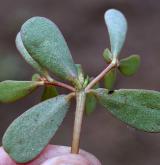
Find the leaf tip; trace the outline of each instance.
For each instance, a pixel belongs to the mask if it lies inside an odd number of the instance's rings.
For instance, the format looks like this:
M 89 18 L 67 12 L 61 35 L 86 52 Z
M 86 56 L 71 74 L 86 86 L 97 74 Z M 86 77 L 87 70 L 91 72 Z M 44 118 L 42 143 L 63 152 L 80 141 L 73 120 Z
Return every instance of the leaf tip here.
M 122 12 L 116 9 L 110 9 L 106 11 L 104 15 L 104 19 L 109 33 L 109 36 L 111 44 L 111 51 L 114 56 L 117 57 L 121 50 L 123 46 L 125 40 L 128 27 L 126 18 L 125 17 Z

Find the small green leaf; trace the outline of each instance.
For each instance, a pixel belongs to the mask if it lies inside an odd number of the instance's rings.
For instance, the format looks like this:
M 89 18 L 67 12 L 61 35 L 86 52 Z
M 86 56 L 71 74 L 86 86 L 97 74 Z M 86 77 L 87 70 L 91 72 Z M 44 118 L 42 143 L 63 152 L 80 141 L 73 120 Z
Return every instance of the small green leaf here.
M 83 88 L 85 88 L 88 84 L 90 81 L 90 79 L 88 75 L 87 75 L 85 79 L 84 78 Z
M 41 65 L 51 71 L 56 75 L 62 78 L 63 79 L 68 80 L 75 84 L 78 83 L 78 76 L 75 64 L 74 64 L 70 51 L 64 38 L 57 26 L 51 21 L 50 20 L 43 17 L 33 17 L 26 21 L 21 28 L 20 34 L 24 45 L 26 49 L 35 61 L 36 61 Z
M 47 73 L 46 69 L 41 66 L 33 59 L 25 48 L 22 41 L 20 33 L 18 33 L 16 37 L 16 44 L 17 48 L 22 56 L 26 61 L 28 64 L 29 64 L 42 75 L 47 75 Z
M 13 102 L 22 98 L 28 95 L 29 94 L 39 86 L 44 84 L 42 83 L 44 82 L 28 81 L 18 81 L 6 80 L 8 81 L 4 81 L 0 82 L 0 103 L 6 103 Z
M 125 76 L 131 76 L 135 74 L 139 68 L 140 66 L 140 56 L 138 55 L 132 55 L 128 57 L 121 60 L 120 59 L 120 64 L 118 68 L 121 73 Z
M 96 96 L 101 105 L 102 105 L 108 110 L 115 116 L 122 121 L 126 123 L 135 128 L 139 129 L 143 131 L 152 132 L 160 132 L 160 92 L 149 90 L 130 89 L 126 89 L 116 90 L 111 93 L 107 91 L 109 90 L 103 89 L 98 89 L 93 92 Z
M 15 120 L 13 122 L 9 127 L 5 133 L 3 137 L 2 143 L 5 150 L 11 157 L 14 160 L 19 163 L 24 163 L 28 162 L 32 160 L 44 149 L 51 139 L 56 132 L 58 128 L 61 124 L 68 110 L 69 106 L 69 101 L 67 96 L 63 95 L 56 97 L 45 101 L 31 108 Z
M 95 96 L 91 93 L 87 93 L 86 97 L 85 108 L 85 112 L 87 115 L 91 115 L 89 114 L 93 113 L 94 109 L 95 111 L 96 105 L 96 100 Z M 86 80 L 86 85 L 83 87 L 87 87 L 85 86 L 95 78 L 93 77 L 89 78 L 89 76 Z M 93 89 L 95 89 L 99 88 L 99 83 L 96 83 L 93 87 Z
M 76 64 L 77 71 L 79 80 L 82 85 L 84 82 L 85 77 L 84 79 L 84 73 L 82 67 L 82 65 L 80 64 Z
M 108 48 L 106 48 L 103 53 L 103 56 L 105 60 L 108 64 L 111 63 L 112 59 L 113 59 L 113 55 L 112 54 Z
M 88 116 L 89 115 L 93 112 L 96 107 L 96 100 L 95 96 L 91 93 L 88 93 L 86 97 L 85 110 L 85 112 Z
M 116 80 L 116 69 L 114 68 L 110 70 L 104 77 L 104 85 L 106 89 L 112 90 Z
M 114 57 L 117 57 L 121 50 L 124 44 L 125 38 L 126 38 L 127 28 L 127 22 L 125 17 L 120 11 L 113 9 L 111 9 L 106 11 L 104 16 L 106 25 L 107 25 L 108 30 L 109 34 L 110 41 L 111 45 L 111 51 Z
M 43 101 L 57 96 L 58 94 L 58 93 L 56 89 L 56 87 L 52 86 L 45 86 L 41 99 Z
M 32 75 L 32 81 L 40 81 L 41 77 L 39 74 L 36 73 Z

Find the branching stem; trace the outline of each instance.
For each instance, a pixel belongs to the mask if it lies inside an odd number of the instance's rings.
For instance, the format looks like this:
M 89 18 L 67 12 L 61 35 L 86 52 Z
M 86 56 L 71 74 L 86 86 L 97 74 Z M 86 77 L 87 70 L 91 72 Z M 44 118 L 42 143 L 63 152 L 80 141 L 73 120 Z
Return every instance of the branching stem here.
M 55 81 L 51 82 L 50 82 L 46 80 L 44 81 L 46 85 L 57 86 L 65 88 L 73 92 L 75 92 L 75 88 L 67 84 L 53 80 Z
M 89 83 L 85 89 L 86 92 L 90 89 L 98 82 L 104 77 L 107 72 L 108 72 L 117 65 L 117 62 L 113 62 L 109 64 L 107 68 L 106 68 L 96 77 Z
M 71 149 L 71 153 L 76 154 L 80 153 L 79 152 L 80 136 L 82 124 L 83 116 L 85 105 L 86 95 L 89 90 L 98 82 L 103 78 L 105 74 L 111 70 L 113 68 L 117 66 L 118 62 L 118 60 L 116 59 L 110 63 L 107 68 L 103 70 L 100 74 L 91 81 L 84 90 L 84 91 L 77 92 L 76 95 L 76 108 L 75 117 L 73 133 L 72 145 Z
M 69 97 L 73 97 L 76 93 L 76 108 L 74 124 L 73 132 L 73 136 L 71 149 L 71 153 L 76 154 L 80 153 L 79 152 L 80 138 L 82 123 L 85 106 L 86 95 L 89 90 L 98 82 L 104 77 L 107 72 L 108 72 L 113 68 L 117 66 L 118 62 L 116 59 L 110 63 L 102 72 L 89 83 L 85 89 L 78 91 L 76 91 L 76 89 L 74 87 L 67 84 L 50 79 L 49 80 L 45 79 L 43 80 L 44 82 L 44 84 L 49 85 L 57 86 L 65 88 L 73 92 Z

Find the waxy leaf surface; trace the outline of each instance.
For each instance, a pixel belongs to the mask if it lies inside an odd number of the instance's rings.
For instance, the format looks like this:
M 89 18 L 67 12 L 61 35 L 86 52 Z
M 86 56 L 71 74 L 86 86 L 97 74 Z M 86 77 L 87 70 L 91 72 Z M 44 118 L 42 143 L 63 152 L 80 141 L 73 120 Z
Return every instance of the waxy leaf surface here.
M 37 63 L 30 55 L 24 46 L 22 41 L 20 33 L 18 33 L 16 37 L 16 46 L 18 50 L 22 56 L 26 61 L 28 64 L 29 64 L 42 75 L 46 75 L 47 73 L 46 69 L 44 67 L 40 66 L 41 65 Z
M 158 92 L 150 90 L 127 89 L 116 90 L 112 93 L 109 93 L 108 90 L 104 89 L 98 89 L 94 91 L 94 92 L 97 98 L 101 105 L 102 105 L 115 116 L 122 121 L 128 124 L 133 127 L 144 131 L 151 132 L 160 132 L 160 92 Z
M 8 80 L 0 82 L 0 103 L 8 103 L 13 102 L 22 98 L 26 96 L 32 92 L 37 87 L 43 84 L 41 83 L 43 82 L 29 81 L 17 81 Z
M 132 55 L 128 57 L 121 60 L 120 59 L 120 64 L 118 68 L 121 73 L 125 76 L 131 76 L 135 74 L 139 68 L 140 66 L 140 56 L 136 55 Z
M 57 26 L 51 21 L 50 20 L 43 17 L 33 17 L 25 22 L 22 27 L 20 32 L 23 43 L 26 49 L 35 61 L 36 61 L 43 66 L 51 71 L 56 75 L 62 78 L 63 79 L 68 80 L 75 83 L 76 80 L 77 82 L 78 77 L 75 65 L 72 58 L 71 54 L 64 38 Z
M 127 31 L 127 22 L 125 16 L 119 11 L 114 9 L 110 9 L 106 11 L 104 16 L 106 25 L 107 25 L 108 30 L 109 34 L 110 41 L 111 47 L 111 51 L 114 57 L 117 57 L 119 54 L 121 50 L 125 40 Z
M 63 95 L 52 98 L 41 103 L 31 108 L 20 116 L 15 120 L 13 122 L 9 127 L 5 133 L 3 137 L 3 146 L 6 151 L 11 157 L 11 158 L 17 162 L 21 163 L 25 163 L 30 161 L 40 154 L 40 152 L 44 149 L 51 139 L 55 133 L 62 122 L 64 118 L 69 107 L 69 104 L 67 96 Z

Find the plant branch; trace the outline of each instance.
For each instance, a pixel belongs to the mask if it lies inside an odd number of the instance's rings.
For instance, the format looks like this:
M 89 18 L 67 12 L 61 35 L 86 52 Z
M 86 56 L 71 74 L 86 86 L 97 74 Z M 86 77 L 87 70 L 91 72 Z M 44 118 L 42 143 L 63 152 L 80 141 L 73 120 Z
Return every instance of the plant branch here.
M 117 62 L 112 62 L 106 67 L 108 68 L 106 68 L 96 77 L 89 83 L 85 89 L 86 92 L 90 89 L 98 82 L 104 77 L 107 72 L 108 72 L 117 65 Z
M 73 92 L 75 92 L 75 88 L 67 84 L 60 82 L 53 80 L 55 81 L 50 82 L 47 80 L 44 81 L 44 82 L 46 85 L 57 86 L 65 88 Z
M 86 97 L 86 93 L 83 91 L 81 91 L 77 93 L 76 96 L 76 103 L 77 101 L 76 107 L 75 118 L 73 132 L 73 137 L 72 142 L 71 153 L 76 154 L 80 153 L 79 152 L 80 136 L 82 123 L 84 110 Z

